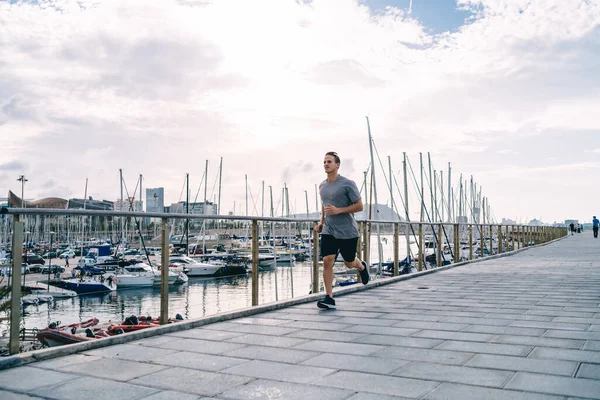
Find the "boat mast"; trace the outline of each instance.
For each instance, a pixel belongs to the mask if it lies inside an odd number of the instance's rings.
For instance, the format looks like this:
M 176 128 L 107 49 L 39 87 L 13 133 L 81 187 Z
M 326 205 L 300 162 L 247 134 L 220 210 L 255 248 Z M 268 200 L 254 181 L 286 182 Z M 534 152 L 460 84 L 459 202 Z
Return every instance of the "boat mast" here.
M 452 222 L 452 199 L 451 178 L 451 165 L 449 161 L 448 163 L 448 176 L 447 180 L 448 182 L 448 186 L 447 199 L 448 199 L 447 203 L 448 211 L 447 218 L 447 222 Z
M 207 189 L 208 169 L 208 165 L 209 161 L 207 159 L 205 165 L 205 170 L 204 174 L 205 178 L 204 187 L 205 185 L 204 195 L 203 214 L 206 215 L 207 211 Z M 203 253 L 205 252 L 206 248 L 205 244 L 206 240 L 206 231 L 205 233 L 206 225 L 206 219 L 203 219 L 202 228 L 202 246 Z
M 190 215 L 189 214 L 189 173 L 186 173 L 186 214 Z M 189 218 L 187 218 L 186 221 L 186 233 L 185 231 L 186 239 L 186 255 L 189 255 Z
M 272 219 L 270 225 L 271 225 L 271 227 L 270 240 L 272 237 L 273 243 L 273 249 L 275 257 L 274 258 L 274 267 L 275 287 L 275 300 L 278 301 L 278 290 L 277 269 L 277 265 L 275 248 L 274 229 L 274 221 Z M 274 216 L 273 195 L 272 190 L 272 186 L 269 186 L 270 198 L 270 214 L 271 218 L 275 217 Z
M 404 182 L 405 214 L 405 218 L 407 223 L 410 221 L 409 212 L 408 189 L 407 178 L 407 167 L 406 152 L 403 152 L 403 172 Z M 406 241 L 406 247 L 407 261 L 410 260 L 410 230 L 408 225 L 406 225 L 405 237 Z
M 84 244 L 85 238 L 85 222 L 84 222 L 82 228 L 82 234 L 81 253 L 81 257 L 83 257 Z M 84 194 L 84 200 L 83 209 L 85 210 L 86 208 L 87 196 L 88 178 L 86 177 L 85 189 Z M 85 221 L 86 216 L 82 216 L 83 220 L 84 221 Z
M 370 124 L 368 116 L 366 117 L 368 132 L 370 153 L 371 163 L 371 172 L 375 206 L 375 220 L 378 220 L 378 203 L 376 187 L 376 181 L 374 164 L 373 147 L 373 142 L 371 133 Z M 378 275 L 381 276 L 382 261 L 383 251 L 381 243 L 380 230 L 380 224 L 376 222 L 378 245 L 378 259 L 379 263 L 378 268 Z
M 391 162 L 391 158 L 392 157 L 388 156 L 388 169 L 389 179 L 390 199 L 390 205 L 393 219 L 395 219 L 394 207 L 393 194 L 393 186 L 392 181 L 393 183 L 392 169 Z
M 123 211 L 124 206 L 123 189 L 123 180 L 122 169 L 119 169 L 120 177 L 120 193 L 121 197 L 120 202 L 120 210 L 118 211 Z M 125 220 L 124 217 L 120 217 L 121 221 L 121 237 L 120 241 L 121 247 L 123 246 L 124 238 L 124 224 Z
M 428 160 L 429 180 L 430 202 L 431 206 L 429 214 L 430 218 L 430 222 L 433 222 L 434 216 L 434 208 L 433 187 L 432 166 L 430 152 L 427 153 Z
M 425 209 L 423 187 L 423 182 L 424 178 L 423 174 L 423 157 L 422 152 L 419 153 L 420 157 L 420 200 L 421 204 L 420 213 L 419 238 L 420 247 L 424 250 L 419 253 L 418 271 L 421 271 L 424 264 L 425 264 L 425 260 L 424 251 L 425 247 L 423 241 L 424 231 L 423 227 Z

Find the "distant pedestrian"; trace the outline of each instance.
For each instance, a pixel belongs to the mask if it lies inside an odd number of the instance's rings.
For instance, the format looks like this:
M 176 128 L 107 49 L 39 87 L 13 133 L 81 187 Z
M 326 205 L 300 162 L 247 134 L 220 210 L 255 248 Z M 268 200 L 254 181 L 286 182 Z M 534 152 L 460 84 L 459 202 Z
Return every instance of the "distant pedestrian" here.
M 65 258 L 65 267 L 69 267 L 69 257 L 68 254 Z
M 577 223 L 576 226 L 577 233 L 581 233 L 581 227 L 579 223 Z
M 575 225 L 572 221 L 572 223 L 570 223 L 569 228 L 570 226 L 571 235 L 574 235 L 575 229 Z
M 593 215 L 592 225 L 593 223 L 593 232 L 594 238 L 598 238 L 598 233 L 600 222 L 595 215 L 594 217 Z
M 370 279 L 367 264 L 356 257 L 357 243 L 359 235 L 357 224 L 352 214 L 363 210 L 363 203 L 355 182 L 338 174 L 340 159 L 336 152 L 327 152 L 324 158 L 324 168 L 328 178 L 320 184 L 320 195 L 322 202 L 321 221 L 314 227 L 315 231 L 321 233 L 321 243 L 320 248 L 323 261 L 323 279 L 326 295 L 324 299 L 317 302 L 318 308 L 335 309 L 336 305 L 332 293 L 334 273 L 333 268 L 337 254 L 340 252 L 347 268 L 352 268 L 358 270 L 363 284 L 367 284 Z

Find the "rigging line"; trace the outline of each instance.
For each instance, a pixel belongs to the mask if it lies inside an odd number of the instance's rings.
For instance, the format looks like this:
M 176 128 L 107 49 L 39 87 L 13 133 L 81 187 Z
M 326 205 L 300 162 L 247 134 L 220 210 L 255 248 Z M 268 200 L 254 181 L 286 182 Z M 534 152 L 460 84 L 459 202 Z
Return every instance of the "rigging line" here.
M 441 238 L 438 238 L 432 222 L 424 200 L 422 192 L 420 188 L 418 188 L 418 191 L 421 195 L 422 206 L 427 218 L 431 225 L 432 231 L 433 236 L 436 241 L 437 245 L 441 247 L 442 243 L 441 242 Z M 414 183 L 416 184 L 416 177 L 409 159 L 407 158 L 411 173 L 412 174 Z M 445 227 L 442 225 L 443 236 L 445 237 L 447 243 L 450 243 Z M 451 248 L 452 247 L 448 246 L 451 251 L 451 255 L 454 259 L 454 253 Z M 445 257 L 443 252 L 441 252 L 442 259 L 446 262 Z
M 253 205 L 254 210 L 256 214 L 257 216 L 258 214 L 256 203 L 254 200 L 254 196 L 252 195 L 252 191 L 250 188 L 249 192 Z
M 181 201 L 183 192 L 185 190 L 186 184 L 186 179 L 184 179 L 182 188 L 180 194 L 179 201 Z
M 142 232 L 141 231 L 141 227 L 138 218 L 134 216 L 134 222 L 136 225 L 137 231 L 140 238 L 141 243 L 145 253 L 148 263 L 152 269 L 154 268 L 151 261 L 150 256 L 146 247 Z M 125 182 L 123 180 L 124 187 L 128 198 L 132 198 L 130 196 Z M 136 186 L 136 192 L 137 190 L 137 184 Z M 139 180 L 138 183 L 139 185 Z M 135 191 L 134 194 L 135 196 Z
M 212 191 L 210 195 L 211 197 L 213 196 L 215 192 L 215 188 L 218 181 L 219 175 L 218 173 L 215 177 L 215 180 L 213 186 Z
M 366 195 L 367 186 L 366 188 L 367 184 L 364 178 L 360 188 L 359 193 L 363 194 L 363 187 L 365 190 L 364 194 L 366 199 Z M 370 170 L 370 163 L 368 163 L 367 168 L 365 172 L 368 174 L 368 173 Z
M 193 211 L 195 207 L 196 203 L 197 205 L 197 201 L 199 194 L 200 190 L 204 181 L 204 176 L 205 178 L 206 171 L 204 171 L 202 176 L 200 182 L 197 192 L 194 199 L 194 204 L 191 211 Z

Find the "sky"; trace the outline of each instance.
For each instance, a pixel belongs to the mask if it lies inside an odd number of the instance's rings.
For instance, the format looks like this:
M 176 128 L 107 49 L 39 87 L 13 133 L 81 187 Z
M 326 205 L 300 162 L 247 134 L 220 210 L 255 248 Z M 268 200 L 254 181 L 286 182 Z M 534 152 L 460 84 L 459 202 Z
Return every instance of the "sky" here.
M 250 215 L 262 215 L 261 190 L 265 187 L 265 215 L 269 214 L 270 186 L 279 216 L 283 186 L 288 187 L 291 212 L 306 212 L 306 194 L 311 212 L 316 208 L 315 186 L 325 178 L 321 162 L 326 151 L 336 151 L 342 159 L 340 173 L 363 186 L 363 177 L 371 162 L 366 116 L 369 120 L 374 147 L 375 183 L 379 203 L 389 204 L 388 159 L 392 166 L 394 203 L 399 204 L 403 183 L 402 160 L 405 152 L 418 182 L 420 152 L 428 174 L 428 155 L 434 171 L 442 171 L 446 186 L 448 162 L 456 192 L 460 174 L 480 187 L 496 219 L 509 218 L 523 223 L 535 218 L 550 222 L 574 218 L 585 222 L 600 213 L 600 0 L 257 0 L 101 0 L 91 1 L 53 0 L 19 1 L 0 1 L 0 198 L 10 190 L 21 195 L 20 175 L 26 175 L 25 199 L 84 197 L 87 178 L 87 196 L 115 201 L 120 197 L 119 168 L 122 172 L 128 193 L 133 196 L 140 173 L 143 177 L 143 188 L 164 187 L 166 205 L 185 199 L 185 175 L 189 172 L 191 199 L 204 200 L 204 171 L 208 159 L 207 198 L 213 201 L 218 192 L 219 163 L 222 157 L 221 213 L 245 214 L 247 176 Z M 409 168 L 409 206 L 411 219 L 418 220 L 419 200 Z

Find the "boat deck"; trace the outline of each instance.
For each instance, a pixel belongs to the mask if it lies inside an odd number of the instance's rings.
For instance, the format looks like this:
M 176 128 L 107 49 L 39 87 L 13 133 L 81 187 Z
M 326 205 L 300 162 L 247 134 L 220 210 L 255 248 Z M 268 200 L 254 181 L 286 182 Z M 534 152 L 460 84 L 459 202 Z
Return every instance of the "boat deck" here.
M 338 310 L 324 312 L 315 307 L 315 296 L 156 328 L 153 332 L 143 332 L 0 359 L 0 399 L 78 399 L 90 396 L 99 399 L 302 399 L 354 400 L 419 399 L 600 399 L 600 241 L 587 232 L 513 254 L 449 268 L 411 278 L 395 278 L 393 283 L 344 288 L 336 297 Z

